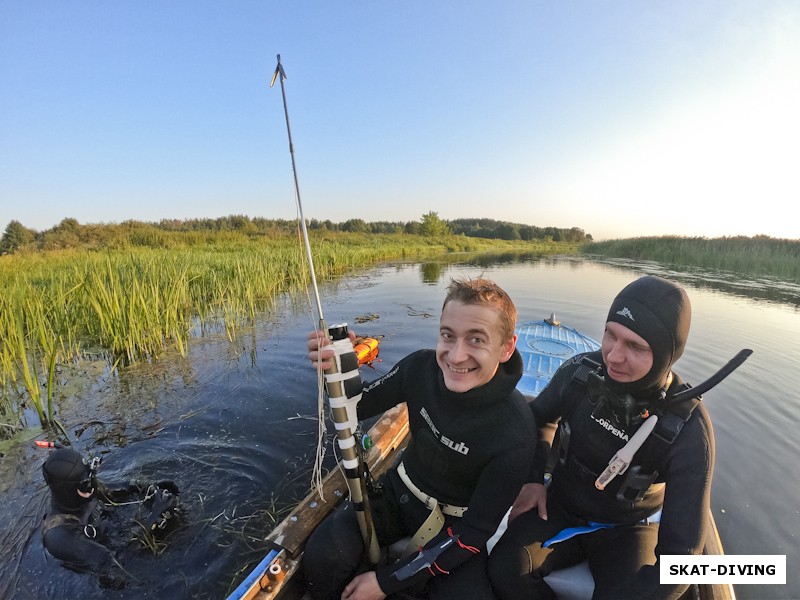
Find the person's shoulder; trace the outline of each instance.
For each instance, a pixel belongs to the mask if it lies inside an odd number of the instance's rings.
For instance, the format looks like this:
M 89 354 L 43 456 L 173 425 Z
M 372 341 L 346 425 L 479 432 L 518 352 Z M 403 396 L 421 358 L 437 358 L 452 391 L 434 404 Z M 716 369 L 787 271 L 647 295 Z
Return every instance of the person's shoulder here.
M 594 370 L 598 369 L 602 363 L 602 353 L 600 350 L 596 350 L 577 354 L 571 357 L 562 365 L 566 367 L 571 367 L 576 369 L 582 367 Z
M 601 365 L 602 356 L 599 350 L 575 355 L 567 359 L 556 371 L 544 389 L 534 401 L 538 406 L 545 402 L 561 401 L 565 392 L 574 384 L 585 387 L 589 373 L 597 370 Z
M 518 389 L 514 389 L 506 396 L 504 400 L 508 408 L 506 412 L 506 418 L 511 426 L 511 431 L 517 431 L 521 430 L 533 433 L 537 431 L 535 420 L 528 401 L 525 397 Z
M 712 419 L 705 405 L 702 396 L 699 398 L 693 398 L 686 401 L 695 403 L 691 409 L 691 413 L 684 426 L 684 427 L 690 427 L 699 431 L 707 435 L 712 431 Z M 677 373 L 673 373 L 675 380 L 674 384 L 685 385 L 683 380 Z M 685 409 L 676 411 L 680 415 Z
M 688 428 L 696 433 L 705 437 L 713 436 L 713 426 L 711 417 L 707 409 L 702 400 L 699 400 L 690 417 L 685 424 L 684 429 Z
M 66 513 L 48 514 L 43 521 L 41 527 L 42 543 L 46 550 L 55 558 L 66 561 L 71 555 L 72 549 L 84 539 L 89 539 L 85 537 L 83 524 L 77 516 Z
M 404 381 L 410 378 L 418 378 L 421 373 L 428 369 L 437 368 L 436 361 L 435 351 L 428 349 L 423 349 L 412 352 L 401 359 L 391 368 L 389 372 L 382 376 L 379 381 L 390 379 L 397 377 Z
M 670 454 L 675 457 L 681 457 L 693 463 L 701 455 L 712 456 L 715 452 L 715 437 L 711 418 L 703 402 L 699 400 L 689 416 L 681 426 L 674 440 L 670 445 Z
M 431 349 L 419 349 L 405 356 L 398 364 L 407 365 L 420 365 L 436 361 L 435 351 Z

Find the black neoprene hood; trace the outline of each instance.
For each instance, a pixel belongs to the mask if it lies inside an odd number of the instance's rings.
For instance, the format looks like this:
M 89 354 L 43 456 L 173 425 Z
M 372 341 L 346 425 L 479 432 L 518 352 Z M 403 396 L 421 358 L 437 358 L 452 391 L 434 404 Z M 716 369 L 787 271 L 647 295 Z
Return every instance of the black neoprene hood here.
M 78 494 L 78 485 L 90 475 L 90 470 L 79 453 L 69 448 L 63 448 L 52 451 L 41 467 L 44 478 L 50 489 L 53 499 L 58 506 L 66 510 L 75 510 L 89 501 Z
M 631 392 L 663 386 L 673 365 L 683 353 L 688 337 L 691 320 L 691 305 L 686 292 L 677 284 L 656 276 L 644 276 L 627 285 L 615 298 L 608 313 L 607 322 L 615 322 L 628 328 L 648 342 L 653 353 L 653 365 L 650 371 L 639 381 L 623 385 Z
M 68 482 L 77 484 L 85 477 L 88 472 L 88 467 L 84 462 L 82 456 L 77 452 L 67 448 L 52 451 L 42 466 L 43 475 L 47 483 L 51 485 Z

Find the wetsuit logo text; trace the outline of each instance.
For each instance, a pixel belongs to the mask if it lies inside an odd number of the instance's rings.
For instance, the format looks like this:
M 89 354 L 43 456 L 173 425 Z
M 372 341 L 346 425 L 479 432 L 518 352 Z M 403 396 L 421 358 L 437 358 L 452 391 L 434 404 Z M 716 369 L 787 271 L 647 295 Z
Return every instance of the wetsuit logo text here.
M 598 423 L 601 426 L 616 436 L 623 440 L 628 441 L 630 437 L 623 431 L 618 429 L 607 420 L 605 419 L 596 417 L 592 414 L 592 419 Z
M 469 447 L 464 444 L 464 442 L 456 442 L 441 434 L 437 427 L 434 424 L 430 416 L 427 412 L 425 408 L 421 408 L 420 414 L 429 426 L 434 434 L 440 442 L 452 450 L 464 455 L 467 455 L 469 451 Z

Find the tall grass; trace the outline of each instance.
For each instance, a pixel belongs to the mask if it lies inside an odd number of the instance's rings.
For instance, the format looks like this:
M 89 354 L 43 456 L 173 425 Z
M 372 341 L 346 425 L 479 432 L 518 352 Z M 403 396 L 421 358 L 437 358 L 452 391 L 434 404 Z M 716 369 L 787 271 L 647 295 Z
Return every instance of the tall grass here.
M 79 358 L 85 349 L 98 347 L 109 354 L 113 365 L 153 359 L 169 347 L 186 356 L 190 332 L 199 324 L 220 323 L 233 340 L 242 324 L 255 319 L 259 313 L 270 308 L 278 295 L 303 288 L 308 282 L 308 271 L 303 243 L 290 236 L 252 238 L 227 234 L 201 244 L 191 235 L 187 245 L 167 248 L 135 247 L 102 251 L 68 250 L 0 256 L 0 385 L 5 407 L 18 415 L 21 404 L 29 401 L 43 426 L 53 423 L 57 412 L 54 401 L 56 365 Z M 448 252 L 512 248 L 514 244 L 455 236 L 439 240 L 417 236 L 320 233 L 311 238 L 317 279 L 324 280 L 382 260 L 421 257 Z M 574 245 L 549 245 L 551 251 L 569 251 Z M 516 248 L 534 249 L 532 244 L 518 243 Z
M 652 260 L 667 264 L 693 266 L 734 272 L 744 274 L 773 276 L 789 281 L 800 281 L 800 240 L 777 239 L 766 236 L 707 238 L 666 236 L 662 237 L 642 237 L 590 243 L 582 247 L 582 252 L 612 257 Z

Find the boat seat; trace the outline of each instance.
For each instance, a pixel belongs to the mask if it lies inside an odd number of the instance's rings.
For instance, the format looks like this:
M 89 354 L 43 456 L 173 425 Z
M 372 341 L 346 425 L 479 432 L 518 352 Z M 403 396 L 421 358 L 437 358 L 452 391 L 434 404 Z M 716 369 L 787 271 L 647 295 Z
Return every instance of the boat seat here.
M 556 594 L 560 600 L 590 600 L 594 591 L 594 582 L 586 560 L 582 562 L 570 567 L 552 572 L 544 578 L 547 583 Z

